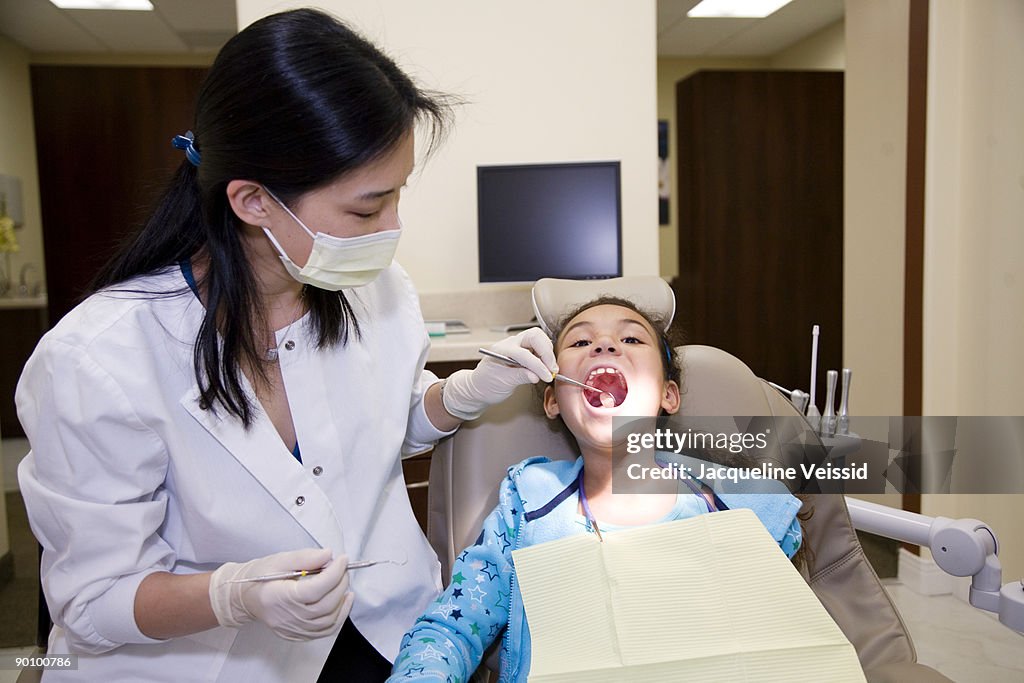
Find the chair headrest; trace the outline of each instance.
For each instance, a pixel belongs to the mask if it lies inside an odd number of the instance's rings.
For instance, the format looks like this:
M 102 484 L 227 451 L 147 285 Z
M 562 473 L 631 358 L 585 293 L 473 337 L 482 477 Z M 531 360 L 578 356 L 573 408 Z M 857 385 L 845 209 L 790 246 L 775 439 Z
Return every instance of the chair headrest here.
M 598 280 L 575 280 L 544 278 L 537 281 L 532 290 L 533 307 L 540 327 L 550 336 L 561 320 L 568 314 L 586 303 L 603 296 L 616 297 L 630 301 L 642 310 L 663 318 L 666 331 L 674 316 L 676 302 L 672 290 L 664 280 L 656 276 L 633 276 Z

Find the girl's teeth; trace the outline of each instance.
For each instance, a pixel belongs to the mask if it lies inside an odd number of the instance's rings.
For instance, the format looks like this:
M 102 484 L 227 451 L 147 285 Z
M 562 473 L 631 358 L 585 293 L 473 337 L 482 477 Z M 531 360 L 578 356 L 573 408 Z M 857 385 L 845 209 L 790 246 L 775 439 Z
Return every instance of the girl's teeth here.
M 613 368 L 600 367 L 595 369 L 590 373 L 589 377 L 592 378 L 597 375 L 608 373 L 617 373 L 618 371 Z

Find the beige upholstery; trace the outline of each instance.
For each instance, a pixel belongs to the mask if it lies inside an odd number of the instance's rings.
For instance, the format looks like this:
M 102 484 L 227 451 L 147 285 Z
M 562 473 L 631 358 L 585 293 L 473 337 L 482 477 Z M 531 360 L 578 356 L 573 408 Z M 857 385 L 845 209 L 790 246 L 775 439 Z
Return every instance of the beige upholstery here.
M 535 387 L 521 387 L 514 396 L 439 444 L 432 457 L 429 493 L 428 535 L 441 560 L 443 576 L 448 577 L 456 554 L 476 539 L 483 519 L 496 506 L 498 486 L 509 466 L 529 456 L 542 455 L 552 458 L 576 458 L 578 449 L 559 422 L 549 421 L 541 412 Z M 854 645 L 869 681 L 929 682 L 949 680 L 932 669 L 915 663 L 916 655 L 902 621 L 862 551 L 852 527 L 842 495 L 819 495 L 806 498 L 814 513 L 805 524 L 806 544 L 809 554 L 806 576 L 812 589 Z M 798 414 L 788 400 L 753 375 L 744 363 L 723 351 L 705 346 L 681 347 L 684 374 L 682 413 L 692 415 L 741 415 L 792 416 Z M 785 424 L 802 424 L 788 419 Z
M 477 538 L 484 520 L 497 504 L 498 487 L 510 466 L 531 455 L 545 455 L 552 458 L 576 458 L 576 444 L 560 421 L 547 420 L 541 409 L 538 388 L 527 384 L 518 388 L 511 398 L 489 409 L 482 418 L 465 424 L 455 434 L 439 443 L 432 454 L 429 479 L 428 516 L 428 537 L 440 558 L 442 575 L 446 582 L 457 554 Z

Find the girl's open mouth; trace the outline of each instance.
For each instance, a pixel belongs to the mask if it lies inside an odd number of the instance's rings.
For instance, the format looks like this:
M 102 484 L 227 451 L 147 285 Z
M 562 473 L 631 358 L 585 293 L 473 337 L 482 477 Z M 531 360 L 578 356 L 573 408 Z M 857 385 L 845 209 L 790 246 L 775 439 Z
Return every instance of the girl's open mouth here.
M 615 368 L 609 367 L 599 367 L 593 369 L 584 381 L 587 385 L 604 392 L 609 392 L 614 398 L 613 406 L 604 404 L 609 401 L 608 395 L 596 392 L 584 392 L 587 402 L 596 408 L 616 407 L 622 404 L 628 393 L 628 385 L 623 374 Z

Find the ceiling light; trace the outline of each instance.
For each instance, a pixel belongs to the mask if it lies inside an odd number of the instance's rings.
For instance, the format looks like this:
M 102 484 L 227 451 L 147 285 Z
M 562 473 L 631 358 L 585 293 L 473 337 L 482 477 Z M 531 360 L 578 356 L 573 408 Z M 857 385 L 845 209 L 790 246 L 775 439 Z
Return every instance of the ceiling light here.
M 149 11 L 153 10 L 153 6 L 149 0 L 50 0 L 52 4 L 61 9 L 108 10 L 134 10 Z
M 719 17 L 734 18 L 763 18 L 773 13 L 783 6 L 787 4 L 792 0 L 703 0 L 687 12 L 687 16 L 701 18 Z

